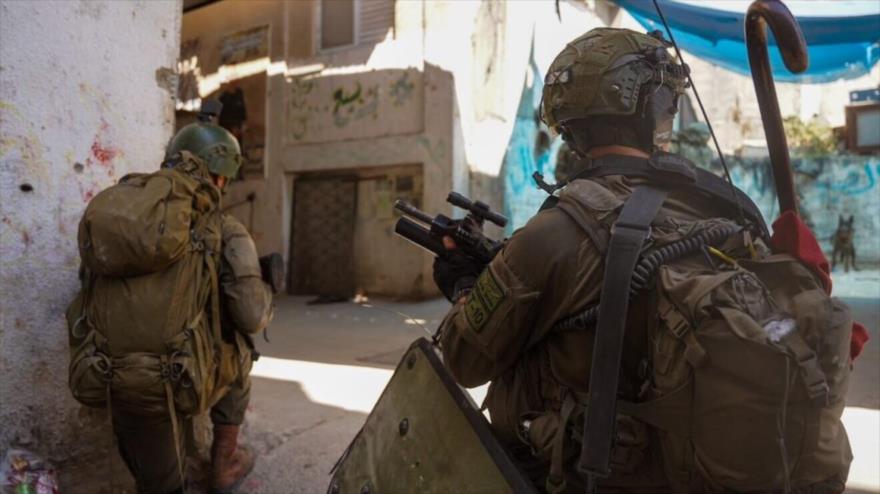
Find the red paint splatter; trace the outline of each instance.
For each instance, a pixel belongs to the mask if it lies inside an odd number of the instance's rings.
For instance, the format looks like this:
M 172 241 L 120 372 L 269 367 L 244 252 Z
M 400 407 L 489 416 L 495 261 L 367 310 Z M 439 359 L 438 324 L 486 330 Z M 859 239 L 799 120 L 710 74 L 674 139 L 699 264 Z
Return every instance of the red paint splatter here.
M 106 167 L 110 167 L 110 162 L 119 154 L 118 150 L 110 147 L 106 147 L 101 144 L 97 138 L 91 145 L 91 154 L 99 164 Z
M 83 194 L 83 201 L 85 202 L 89 202 L 95 195 L 95 191 L 93 190 L 89 190 L 84 193 Z
M 21 232 L 22 240 L 26 248 L 30 246 L 31 242 L 31 238 L 29 234 L 26 230 L 22 230 Z

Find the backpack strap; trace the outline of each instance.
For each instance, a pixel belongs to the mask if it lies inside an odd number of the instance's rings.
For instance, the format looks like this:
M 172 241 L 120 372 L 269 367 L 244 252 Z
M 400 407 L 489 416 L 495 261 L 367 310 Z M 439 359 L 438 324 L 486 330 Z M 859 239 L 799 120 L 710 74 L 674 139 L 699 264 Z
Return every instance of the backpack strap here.
M 667 191 L 649 186 L 643 186 L 635 189 L 623 208 L 612 228 L 605 265 L 589 382 L 589 398 L 585 417 L 582 448 L 577 468 L 592 480 L 610 474 L 610 456 L 614 441 L 617 395 L 625 327 L 628 308 L 630 284 L 635 265 L 644 243 L 650 234 L 650 225 L 666 198 Z
M 769 232 L 761 212 L 749 196 L 739 189 L 732 186 L 722 178 L 706 170 L 699 168 L 687 159 L 671 153 L 656 152 L 647 158 L 619 155 L 609 155 L 594 159 L 587 158 L 578 162 L 578 166 L 581 170 L 574 178 L 595 178 L 613 175 L 641 178 L 671 188 L 687 188 L 699 194 L 722 202 L 728 211 L 735 211 L 739 202 L 747 220 L 760 228 L 761 233 L 765 238 L 769 238 Z
M 565 202 L 559 201 L 555 207 L 562 211 L 574 221 L 587 235 L 600 254 L 604 258 L 607 252 L 608 240 L 608 233 L 592 215 L 579 214 L 571 205 Z

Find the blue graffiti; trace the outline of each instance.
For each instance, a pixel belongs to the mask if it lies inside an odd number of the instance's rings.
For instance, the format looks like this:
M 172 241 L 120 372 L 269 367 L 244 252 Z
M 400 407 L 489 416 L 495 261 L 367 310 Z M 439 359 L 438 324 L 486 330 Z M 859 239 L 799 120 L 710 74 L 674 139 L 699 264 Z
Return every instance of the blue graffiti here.
M 842 193 L 848 195 L 860 195 L 870 191 L 875 187 L 877 182 L 874 168 L 873 169 L 870 163 L 864 165 L 861 172 L 857 170 L 850 170 L 843 181 L 832 181 L 828 179 L 816 182 L 816 187 Z M 877 174 L 880 174 L 880 165 L 876 165 Z

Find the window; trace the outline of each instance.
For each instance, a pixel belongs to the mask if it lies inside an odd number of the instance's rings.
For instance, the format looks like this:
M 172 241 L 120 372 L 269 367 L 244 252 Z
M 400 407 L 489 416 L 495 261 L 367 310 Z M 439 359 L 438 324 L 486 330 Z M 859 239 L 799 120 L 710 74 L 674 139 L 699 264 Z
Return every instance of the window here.
M 320 0 L 318 26 L 319 50 L 329 50 L 362 44 L 378 43 L 390 36 L 394 37 L 395 8 L 395 0 Z
M 320 9 L 320 49 L 331 49 L 355 44 L 356 40 L 355 25 L 355 0 L 321 0 Z

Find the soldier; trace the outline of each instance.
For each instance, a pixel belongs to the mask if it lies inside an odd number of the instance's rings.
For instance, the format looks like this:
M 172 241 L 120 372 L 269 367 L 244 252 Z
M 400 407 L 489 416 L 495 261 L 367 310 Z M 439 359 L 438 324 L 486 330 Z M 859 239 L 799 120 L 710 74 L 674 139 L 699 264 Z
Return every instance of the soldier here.
M 144 322 L 151 314 L 138 318 L 146 333 L 178 332 L 180 327 L 167 325 L 181 305 L 194 316 L 179 336 L 160 341 L 158 348 L 176 348 L 165 356 L 153 349 L 155 337 L 143 336 L 132 326 L 108 322 L 111 318 L 91 314 L 113 314 L 107 307 L 126 306 L 129 293 L 102 289 L 102 283 L 115 283 L 112 279 L 89 274 L 90 260 L 84 255 L 88 283 L 84 283 L 83 325 L 98 332 L 98 341 L 87 335 L 85 345 L 97 341 L 86 353 L 78 350 L 72 356 L 71 385 L 75 397 L 89 405 L 110 407 L 120 454 L 134 477 L 139 493 L 162 494 L 186 491 L 185 435 L 178 422 L 209 407 L 213 429 L 211 487 L 215 493 L 233 493 L 253 468 L 254 456 L 250 449 L 238 444 L 238 437 L 250 397 L 250 373 L 253 349 L 251 336 L 268 327 L 273 315 L 272 292 L 262 278 L 256 248 L 250 234 L 240 222 L 219 210 L 220 191 L 235 177 L 242 161 L 239 145 L 233 134 L 212 122 L 210 116 L 200 115 L 200 121 L 184 127 L 171 139 L 160 173 L 142 176 L 147 185 L 140 194 L 148 194 L 153 178 L 163 173 L 157 183 L 197 184 L 192 200 L 175 186 L 158 201 L 167 212 L 176 206 L 174 194 L 181 194 L 184 220 L 192 216 L 192 231 L 184 225 L 187 252 L 204 251 L 207 270 L 200 268 L 202 257 L 183 257 L 170 266 L 133 279 L 130 290 L 137 294 L 137 283 L 148 283 L 145 296 L 158 299 L 140 302 L 166 308 L 168 315 L 157 314 L 154 322 Z M 149 404 L 139 407 L 138 400 L 154 391 L 125 385 L 135 381 L 136 373 L 123 378 L 129 360 L 155 351 L 162 363 L 156 378 L 166 383 L 166 396 L 158 387 L 160 408 L 151 411 Z M 89 393 L 88 382 L 76 372 L 83 353 L 100 356 L 110 369 L 107 400 L 89 403 L 82 398 Z M 199 280 L 162 277 L 175 269 L 194 271 L 179 271 Z M 172 231 L 173 218 L 167 218 L 160 224 L 160 233 Z M 192 388 L 202 393 L 193 404 L 185 398 Z M 182 293 L 162 306 L 164 292 Z M 98 235 L 93 218 L 90 235 Z M 140 375 L 151 375 L 152 368 L 144 368 Z M 217 301 L 211 294 L 215 288 L 220 293 Z M 82 332 L 75 322 L 72 334 Z M 195 292 L 184 291 L 189 285 L 195 285 Z M 219 324 L 218 333 L 213 333 L 215 319 Z M 195 212 L 198 208 L 203 214 L 204 223 Z M 112 241 L 126 235 L 120 230 Z M 93 202 L 100 209 L 100 194 Z M 212 341 L 216 334 L 223 341 Z M 83 223 L 90 217 L 88 208 Z
M 639 185 L 653 183 L 650 175 L 631 176 L 623 171 L 574 180 L 561 192 L 557 206 L 545 208 L 514 234 L 493 260 L 485 267 L 461 254 L 435 260 L 434 278 L 439 288 L 454 304 L 438 331 L 445 364 L 461 386 L 472 387 L 491 382 L 485 402 L 497 437 L 538 487 L 551 492 L 583 492 L 588 483 L 602 492 L 714 492 L 711 478 L 704 479 L 692 464 L 677 473 L 671 465 L 679 466 L 657 445 L 658 430 L 630 416 L 618 414 L 610 475 L 594 484 L 576 469 L 593 357 L 595 328 L 565 331 L 554 329 L 555 323 L 598 302 L 603 285 L 605 258 L 613 225 L 625 202 Z M 548 69 L 542 100 L 542 118 L 582 159 L 588 170 L 622 163 L 638 167 L 655 167 L 658 178 L 666 165 L 682 164 L 682 158 L 663 152 L 669 144 L 678 97 L 687 86 L 687 68 L 673 62 L 660 35 L 647 35 L 624 29 L 596 28 L 569 43 Z M 649 399 L 654 385 L 650 356 L 657 324 L 657 298 L 648 290 L 629 304 L 620 370 L 618 398 L 638 402 Z M 735 226 L 736 209 L 727 201 L 674 186 L 661 204 L 650 231 L 653 245 L 664 245 L 698 229 L 707 218 Z M 826 492 L 842 491 L 847 466 L 845 434 L 838 448 L 841 466 Z M 455 243 L 445 237 L 444 244 L 454 253 Z

